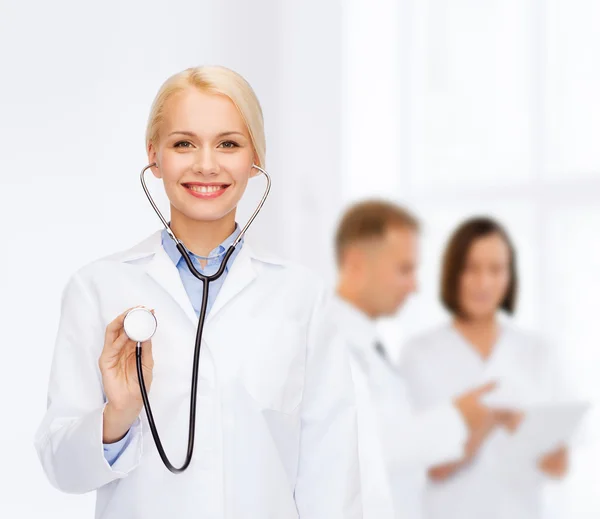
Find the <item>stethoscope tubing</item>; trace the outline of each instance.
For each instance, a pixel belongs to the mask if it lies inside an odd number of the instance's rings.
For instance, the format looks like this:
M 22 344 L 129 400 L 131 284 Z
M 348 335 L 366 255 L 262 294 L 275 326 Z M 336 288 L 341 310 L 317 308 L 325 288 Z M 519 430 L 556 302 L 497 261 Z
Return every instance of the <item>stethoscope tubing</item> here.
M 190 413 L 188 432 L 188 445 L 184 463 L 179 467 L 175 467 L 168 458 L 161 441 L 153 415 L 150 402 L 144 381 L 142 357 L 142 345 L 139 341 L 136 346 L 136 366 L 139 385 L 142 398 L 151 433 L 161 459 L 169 471 L 175 474 L 183 473 L 189 466 L 193 456 L 195 438 L 197 393 L 202 336 L 207 312 L 209 288 L 210 283 L 219 279 L 225 271 L 229 259 L 262 208 L 269 194 L 271 186 L 270 175 L 259 166 L 252 165 L 266 177 L 267 183 L 265 191 L 257 207 L 244 227 L 232 245 L 228 248 L 217 272 L 208 276 L 201 273 L 194 266 L 186 248 L 183 244 L 175 235 L 150 194 L 145 181 L 145 172 L 157 164 L 150 164 L 141 171 L 140 178 L 145 193 L 151 205 L 163 224 L 168 234 L 175 242 L 178 249 L 192 274 L 203 283 L 202 300 L 196 334 L 193 363 L 191 386 Z

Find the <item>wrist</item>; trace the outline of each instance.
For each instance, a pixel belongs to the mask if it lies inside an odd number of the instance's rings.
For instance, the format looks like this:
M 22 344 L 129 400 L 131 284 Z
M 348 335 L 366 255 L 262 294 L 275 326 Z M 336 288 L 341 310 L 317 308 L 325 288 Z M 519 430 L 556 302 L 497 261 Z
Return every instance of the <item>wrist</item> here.
M 139 415 L 140 411 L 139 409 L 124 409 L 116 407 L 109 402 L 104 408 L 103 419 L 103 443 L 108 444 L 117 442 L 125 436 Z
M 460 416 L 466 428 L 471 432 L 474 428 L 472 417 L 469 413 L 464 402 L 460 399 L 453 400 L 453 406 Z

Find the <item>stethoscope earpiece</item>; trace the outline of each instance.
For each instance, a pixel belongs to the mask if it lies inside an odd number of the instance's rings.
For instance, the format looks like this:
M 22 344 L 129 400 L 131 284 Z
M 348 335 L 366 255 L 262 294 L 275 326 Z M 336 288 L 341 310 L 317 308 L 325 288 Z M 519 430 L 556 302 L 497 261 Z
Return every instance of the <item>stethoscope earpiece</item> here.
M 252 164 L 252 168 L 257 170 L 266 177 L 266 185 L 264 193 L 258 205 L 237 237 L 232 245 L 234 249 L 243 238 L 246 232 L 257 216 L 262 208 L 270 192 L 271 186 L 271 180 L 270 176 L 266 170 L 256 164 Z M 145 177 L 146 170 L 158 165 L 155 162 L 144 167 L 140 174 L 140 179 L 142 186 L 147 198 L 166 230 L 166 231 L 176 244 L 182 243 L 177 238 L 171 229 L 169 224 L 154 201 L 146 184 Z M 195 272 L 196 277 L 201 277 L 198 272 Z

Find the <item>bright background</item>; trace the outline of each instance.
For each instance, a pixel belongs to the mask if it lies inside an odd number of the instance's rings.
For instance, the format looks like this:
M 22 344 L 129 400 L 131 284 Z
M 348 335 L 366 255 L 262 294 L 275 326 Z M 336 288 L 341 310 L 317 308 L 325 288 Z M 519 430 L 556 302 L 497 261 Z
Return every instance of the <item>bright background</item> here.
M 516 321 L 548 338 L 564 360 L 565 375 L 579 394 L 594 401 L 600 400 L 600 355 L 596 319 L 600 281 L 600 123 L 600 4 L 595 0 L 371 0 L 280 2 L 275 0 L 181 1 L 136 0 L 103 2 L 0 0 L 0 60 L 3 80 L 0 89 L 0 215 L 5 224 L 0 270 L 0 311 L 3 316 L 5 360 L 0 365 L 2 476 L 0 488 L 0 517 L 93 517 L 93 496 L 67 496 L 56 491 L 46 482 L 31 442 L 44 410 L 46 387 L 62 289 L 70 274 L 86 262 L 136 243 L 160 225 L 139 187 L 138 173 L 145 164 L 143 135 L 150 102 L 165 77 L 191 65 L 216 62 L 236 69 L 250 81 L 262 101 L 267 123 L 268 167 L 275 181 L 271 198 L 252 231 L 253 239 L 284 255 L 311 266 L 333 283 L 331 237 L 340 212 L 352 201 L 377 195 L 408 205 L 424 223 L 420 290 L 400 317 L 382 324 L 382 331 L 397 354 L 406 338 L 447 318 L 436 300 L 440 253 L 451 230 L 468 215 L 491 214 L 506 224 L 518 247 L 522 290 Z M 549 494 L 549 519 L 583 519 L 600 517 L 600 442 L 592 441 L 575 453 L 570 477 Z M 261 193 L 260 180 L 255 180 L 240 215 L 246 216 Z M 600 419 L 593 414 L 589 431 L 600 431 Z

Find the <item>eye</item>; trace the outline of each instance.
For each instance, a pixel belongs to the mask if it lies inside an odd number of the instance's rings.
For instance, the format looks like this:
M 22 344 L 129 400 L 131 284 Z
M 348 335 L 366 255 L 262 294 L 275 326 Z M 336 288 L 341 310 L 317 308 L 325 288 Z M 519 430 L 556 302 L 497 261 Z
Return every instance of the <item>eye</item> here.
M 413 269 L 414 268 L 410 265 L 398 265 L 398 273 L 402 275 L 409 275 L 412 273 Z
M 234 141 L 226 141 L 222 143 L 221 142 L 220 147 L 227 149 L 231 149 L 238 148 L 239 146 L 239 144 Z
M 471 274 L 475 273 L 477 270 L 477 266 L 471 263 L 469 263 L 464 267 L 463 271 L 464 273 Z
M 176 148 L 188 148 L 192 146 L 192 144 L 188 141 L 179 141 L 174 144 L 175 149 Z
M 508 269 L 503 265 L 492 265 L 491 269 L 492 273 L 496 275 L 502 274 Z

